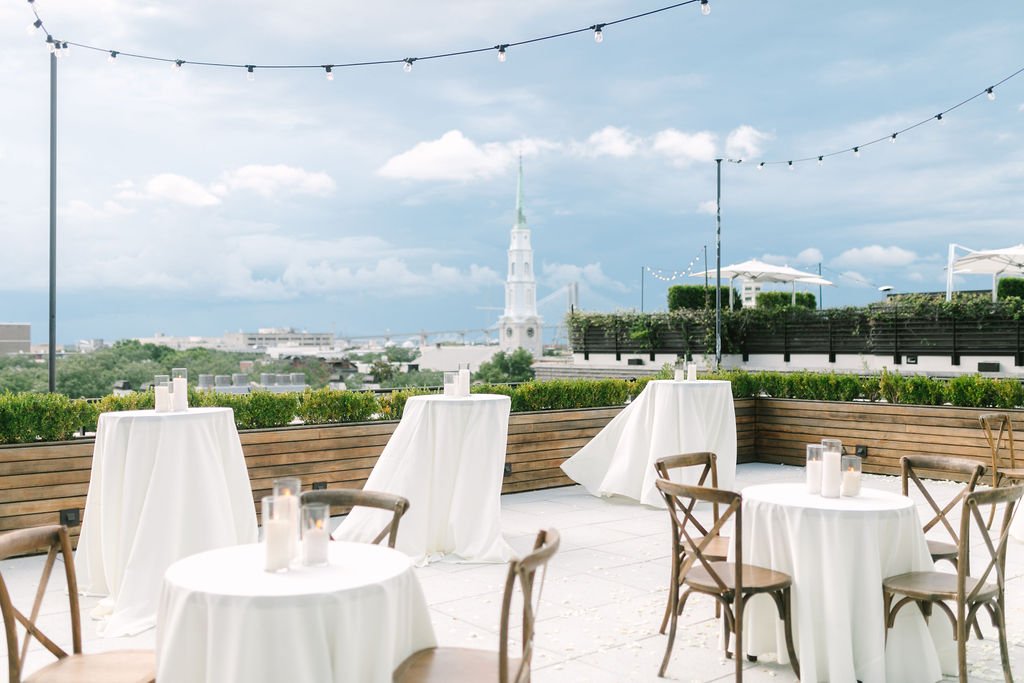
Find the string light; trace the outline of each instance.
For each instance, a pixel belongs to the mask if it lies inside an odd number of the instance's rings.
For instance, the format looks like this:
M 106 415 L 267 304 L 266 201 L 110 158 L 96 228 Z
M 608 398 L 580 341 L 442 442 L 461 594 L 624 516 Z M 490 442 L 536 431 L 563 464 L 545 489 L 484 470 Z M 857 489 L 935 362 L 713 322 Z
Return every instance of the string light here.
M 246 75 L 246 79 L 251 82 L 255 80 L 254 65 L 246 65 L 247 74 Z
M 411 71 L 413 61 L 451 58 L 487 52 L 497 48 L 499 60 L 503 61 L 508 48 L 537 43 L 566 37 L 586 32 L 593 31 L 595 40 L 600 43 L 603 38 L 602 28 L 636 20 L 689 5 L 701 3 L 703 12 L 707 12 L 707 0 L 683 0 L 673 4 L 606 22 L 494 46 L 452 51 L 415 57 L 396 59 L 361 60 L 338 64 L 332 64 L 333 69 L 363 67 L 391 64 L 400 64 L 406 72 Z M 199 61 L 187 60 L 191 65 L 208 67 L 246 69 L 247 75 L 255 68 L 268 69 L 323 69 L 323 64 L 244 64 L 215 61 Z M 67 43 L 83 49 L 106 53 L 117 52 L 121 57 L 171 63 L 176 63 L 174 59 L 139 53 L 129 53 L 71 41 Z M 35 8 L 34 0 L 28 0 L 40 28 L 45 31 L 46 27 Z
M 935 116 L 935 118 L 940 124 L 944 124 L 945 122 L 943 118 L 943 115 L 944 114 L 940 113 Z
M 693 272 L 694 265 L 701 261 L 700 250 L 698 253 L 689 263 L 685 271 L 667 271 L 660 269 L 653 269 L 648 266 L 644 266 L 645 272 L 660 281 L 667 282 L 691 276 Z
M 183 65 L 185 63 L 184 60 L 176 59 L 172 65 L 172 70 L 176 72 L 180 72 Z
M 789 161 L 788 162 L 788 166 L 790 171 L 794 170 L 794 168 L 793 161 L 791 160 Z
M 897 138 L 898 133 L 893 133 L 890 138 L 890 142 L 893 143 L 895 143 Z
M 115 63 L 116 57 L 117 59 L 118 52 L 114 50 L 110 50 L 108 58 L 107 61 L 110 63 Z
M 507 58 L 506 49 L 509 46 L 506 44 L 502 44 L 497 46 L 496 46 L 498 51 L 497 56 L 498 61 L 502 63 L 506 62 Z
M 37 18 L 34 22 L 28 25 L 26 29 L 28 35 L 34 35 L 36 31 L 42 26 L 42 20 Z
M 326 80 L 333 81 L 334 77 L 331 65 L 323 65 L 326 73 Z
M 757 167 L 757 168 L 759 171 L 764 169 L 765 165 L 766 165 L 765 162 L 760 162 Z
M 994 87 L 990 87 L 986 89 L 986 91 L 987 97 L 989 101 L 995 101 L 996 99 L 996 95 L 994 91 Z
M 710 8 L 709 0 L 700 0 L 700 10 L 702 15 L 706 16 L 710 15 L 711 11 L 711 6 Z
M 853 151 L 853 153 L 856 158 L 860 158 L 860 151 L 859 147 L 855 146 L 852 151 Z
M 819 167 L 823 165 L 823 159 L 824 159 L 823 155 L 819 155 L 817 158 L 817 164 Z

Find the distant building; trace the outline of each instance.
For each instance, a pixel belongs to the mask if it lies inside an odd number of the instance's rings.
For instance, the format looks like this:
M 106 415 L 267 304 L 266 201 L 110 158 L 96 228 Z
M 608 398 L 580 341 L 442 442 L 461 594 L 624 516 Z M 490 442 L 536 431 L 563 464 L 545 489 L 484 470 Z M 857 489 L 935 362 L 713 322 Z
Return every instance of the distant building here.
M 224 335 L 225 345 L 232 348 L 248 348 L 265 349 L 273 347 L 301 347 L 332 348 L 335 340 L 334 334 L 325 332 L 317 333 L 312 333 L 304 331 L 299 332 L 291 328 L 261 328 L 256 332 L 247 332 L 229 333 Z
M 529 229 L 526 222 L 523 206 L 523 182 L 522 162 L 520 158 L 517 187 L 516 220 L 511 232 L 511 240 L 508 252 L 508 272 L 505 290 L 505 310 L 498 322 L 500 350 L 508 352 L 524 347 L 536 358 L 542 357 L 541 318 L 537 313 L 536 294 L 536 283 L 533 267 L 534 262 Z
M 27 323 L 0 323 L 0 355 L 15 354 L 23 353 L 26 354 L 31 352 L 31 325 Z

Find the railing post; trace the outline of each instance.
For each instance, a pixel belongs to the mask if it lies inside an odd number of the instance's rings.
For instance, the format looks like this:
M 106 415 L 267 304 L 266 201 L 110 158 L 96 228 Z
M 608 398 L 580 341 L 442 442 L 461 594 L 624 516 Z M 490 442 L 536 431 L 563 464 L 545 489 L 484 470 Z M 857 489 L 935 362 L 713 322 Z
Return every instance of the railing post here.
M 952 351 L 951 364 L 955 366 L 960 366 L 960 355 L 957 346 L 957 320 L 955 316 L 952 319 Z

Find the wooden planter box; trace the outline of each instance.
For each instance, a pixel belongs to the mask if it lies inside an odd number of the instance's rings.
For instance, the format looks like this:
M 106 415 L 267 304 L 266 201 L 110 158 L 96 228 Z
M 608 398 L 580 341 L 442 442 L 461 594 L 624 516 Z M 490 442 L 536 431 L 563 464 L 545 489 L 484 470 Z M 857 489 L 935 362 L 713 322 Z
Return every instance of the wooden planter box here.
M 307 487 L 319 482 L 329 487 L 362 487 L 398 422 L 392 421 L 243 431 L 240 435 L 255 501 L 269 494 L 273 479 L 284 476 L 300 476 Z M 0 446 L 0 531 L 60 522 L 60 510 L 84 510 L 92 462 L 93 438 L 64 442 Z M 623 408 L 609 408 L 512 413 L 509 424 L 506 465 L 510 469 L 504 480 L 503 493 L 540 489 L 573 484 L 559 466 L 598 433 Z M 739 462 L 753 462 L 759 451 L 775 462 L 802 462 L 802 443 L 822 438 L 811 433 L 830 433 L 851 444 L 854 437 L 835 430 L 838 417 L 807 417 L 814 406 L 835 406 L 840 416 L 849 412 L 848 404 L 823 404 L 801 401 L 783 402 L 761 399 L 735 400 Z M 788 409 L 800 415 L 796 422 L 784 422 Z M 886 423 L 874 427 L 862 422 L 861 429 L 885 430 Z M 975 417 L 962 418 L 964 432 Z M 886 437 L 879 435 L 868 447 L 874 448 Z M 819 428 L 814 426 L 814 419 L 830 420 Z M 955 413 L 966 409 L 924 409 L 909 410 L 945 410 Z M 980 444 L 980 432 L 969 436 Z M 70 528 L 75 542 L 79 527 Z M 848 427 L 857 418 L 845 418 Z M 792 408 L 777 403 L 793 403 Z M 974 449 L 981 456 L 981 445 Z

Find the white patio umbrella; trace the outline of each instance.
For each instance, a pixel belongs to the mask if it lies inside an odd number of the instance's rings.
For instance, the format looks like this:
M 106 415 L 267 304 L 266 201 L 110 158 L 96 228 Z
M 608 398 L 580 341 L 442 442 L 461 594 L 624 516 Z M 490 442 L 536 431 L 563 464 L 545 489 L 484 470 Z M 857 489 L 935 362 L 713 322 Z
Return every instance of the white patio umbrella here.
M 992 300 L 996 302 L 998 279 L 1000 275 L 1024 273 L 1024 243 L 1005 248 L 986 250 L 971 250 L 965 255 L 951 261 L 950 271 L 954 274 L 992 274 Z M 953 251 L 951 247 L 951 256 Z
M 733 303 L 732 279 L 739 278 L 750 282 L 767 283 L 791 283 L 792 289 L 792 302 L 795 306 L 795 286 L 798 282 L 804 284 L 833 286 L 832 282 L 822 278 L 817 274 L 798 270 L 790 267 L 771 264 L 756 259 L 752 259 L 741 263 L 721 267 L 721 276 L 730 278 L 730 309 Z M 691 277 L 704 277 L 706 273 L 713 276 L 714 272 L 709 270 L 698 273 L 693 273 Z

